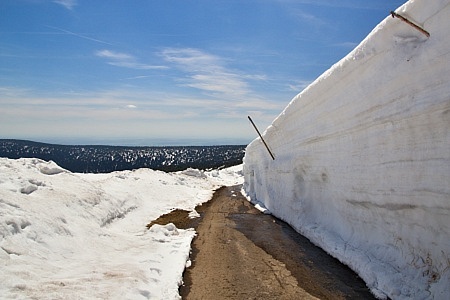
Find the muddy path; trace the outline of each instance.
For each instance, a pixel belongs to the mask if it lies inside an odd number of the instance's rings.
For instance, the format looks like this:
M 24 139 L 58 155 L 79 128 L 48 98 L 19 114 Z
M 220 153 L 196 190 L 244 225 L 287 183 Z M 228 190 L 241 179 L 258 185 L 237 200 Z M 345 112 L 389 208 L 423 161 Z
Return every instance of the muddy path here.
M 269 215 L 264 215 L 254 208 L 240 193 L 241 185 L 231 187 L 223 187 L 216 191 L 211 201 L 197 208 L 202 218 L 188 220 L 186 212 L 176 211 L 157 220 L 162 223 L 173 222 L 180 228 L 195 227 L 198 235 L 193 241 L 191 259 L 193 265 L 184 272 L 184 285 L 180 287 L 180 293 L 183 299 L 340 299 L 375 299 L 363 282 L 355 273 L 293 230 L 289 225 Z

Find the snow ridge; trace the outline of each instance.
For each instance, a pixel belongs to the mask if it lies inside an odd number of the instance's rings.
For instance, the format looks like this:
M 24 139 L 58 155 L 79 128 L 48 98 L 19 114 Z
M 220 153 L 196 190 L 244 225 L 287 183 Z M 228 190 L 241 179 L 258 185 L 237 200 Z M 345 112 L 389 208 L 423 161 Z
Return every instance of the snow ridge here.
M 450 293 L 450 130 L 450 62 L 450 41 L 447 31 L 450 25 L 450 0 L 431 1 L 409 1 L 395 11 L 430 32 L 430 38 L 397 18 L 389 16 L 378 25 L 359 46 L 332 67 L 292 100 L 262 135 L 276 158 L 271 159 L 259 137 L 247 147 L 244 160 L 245 192 L 254 202 L 260 202 L 275 215 L 286 221 L 317 244 L 359 273 L 377 297 L 399 299 L 445 299 Z
M 195 234 L 194 230 L 177 229 L 173 224 L 153 227 L 147 231 L 147 224 L 174 209 L 194 210 L 197 205 L 209 200 L 217 186 L 242 183 L 242 166 L 208 172 L 190 169 L 186 172 L 168 173 L 146 169 L 99 174 L 86 174 L 72 173 L 51 162 L 30 158 L 16 160 L 0 158 L 0 294 L 2 299 L 179 299 L 178 287 L 182 282 L 182 273 L 189 262 L 190 244 Z

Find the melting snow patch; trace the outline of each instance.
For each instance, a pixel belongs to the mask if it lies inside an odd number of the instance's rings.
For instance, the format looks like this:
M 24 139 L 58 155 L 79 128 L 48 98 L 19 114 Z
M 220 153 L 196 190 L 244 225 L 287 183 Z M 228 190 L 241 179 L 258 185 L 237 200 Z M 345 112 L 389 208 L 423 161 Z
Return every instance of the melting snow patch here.
M 154 234 L 152 236 L 155 241 L 161 242 L 165 242 L 170 241 L 170 237 L 174 235 L 179 235 L 178 229 L 176 227 L 173 223 L 171 223 L 164 225 L 154 224 L 149 230 L 149 231 Z
M 54 163 L 35 159 L 13 159 L 0 158 L 0 294 L 2 299 L 45 298 L 66 298 L 75 295 L 81 299 L 110 299 L 112 295 L 122 299 L 138 299 L 144 297 L 155 299 L 180 299 L 178 289 L 184 269 L 189 263 L 190 244 L 196 232 L 191 229 L 185 230 L 176 228 L 174 224 L 156 225 L 147 230 L 146 224 L 175 209 L 191 211 L 198 205 L 211 199 L 214 190 L 228 182 L 243 181 L 235 173 L 221 170 L 213 178 L 198 170 L 188 170 L 188 174 L 162 172 L 145 169 L 99 174 L 70 173 Z M 191 216 L 199 214 L 192 212 Z
M 181 174 L 183 174 L 189 176 L 201 178 L 206 178 L 206 176 L 204 172 L 200 170 L 196 169 L 189 168 L 181 172 Z

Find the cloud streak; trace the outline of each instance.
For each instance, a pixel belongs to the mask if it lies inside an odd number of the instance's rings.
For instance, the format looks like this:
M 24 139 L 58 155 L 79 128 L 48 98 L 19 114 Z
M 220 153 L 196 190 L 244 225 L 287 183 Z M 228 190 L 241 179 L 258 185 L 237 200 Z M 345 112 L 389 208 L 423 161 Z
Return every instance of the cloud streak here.
M 96 56 L 107 59 L 109 60 L 108 64 L 120 67 L 135 69 L 141 70 L 162 69 L 167 69 L 167 66 L 155 65 L 151 65 L 139 63 L 134 56 L 128 54 L 104 49 L 105 50 L 100 50 L 95 53 Z
M 243 96 L 251 92 L 249 88 L 248 84 L 245 80 L 246 75 L 242 75 L 235 71 L 228 69 L 225 65 L 224 60 L 219 57 L 202 51 L 198 49 L 186 48 L 169 48 L 164 50 L 160 54 L 164 60 L 175 65 L 175 67 L 181 70 L 188 75 L 181 80 L 183 86 L 195 88 L 216 95 L 226 95 L 234 97 L 239 96 Z M 255 77 L 253 79 L 260 79 L 263 77 Z
M 77 5 L 77 1 L 75 0 L 53 0 L 54 3 L 61 5 L 67 9 L 70 10 L 74 9 L 72 8 Z
M 93 38 L 80 34 L 76 33 L 63 29 L 47 25 L 46 26 L 46 27 L 60 31 L 66 34 L 70 35 L 83 39 L 99 43 L 108 45 L 113 46 L 112 44 L 98 39 Z
M 220 130 L 234 138 L 239 137 L 250 137 L 254 134 L 246 121 L 246 116 L 250 114 L 262 122 L 270 123 L 284 105 L 262 99 L 248 97 L 235 101 L 230 101 L 224 97 L 213 99 L 207 96 L 191 96 L 174 92 L 148 90 L 120 89 L 80 93 L 72 95 L 37 95 L 35 91 L 18 89 L 0 86 L 0 107 L 2 107 L 2 118 L 0 118 L 0 135 L 18 138 L 20 131 L 28 136 L 38 136 L 44 132 L 47 137 L 52 135 L 77 136 L 81 133 L 104 138 L 117 135 L 130 136 L 130 130 L 140 130 L 139 136 L 147 136 L 151 133 L 165 137 L 200 136 L 205 137 L 209 135 L 215 136 Z
M 294 10 L 294 15 L 298 18 L 302 20 L 303 22 L 307 23 L 316 27 L 322 27 L 328 25 L 326 21 L 326 20 L 319 18 L 314 15 L 307 13 L 301 10 Z
M 185 94 L 161 92 L 150 90 L 145 90 L 139 91 L 127 89 L 120 89 L 94 92 L 82 93 L 71 95 L 46 95 L 36 96 L 35 92 L 31 90 L 25 90 L 6 87 L 0 87 L 0 104 L 5 114 L 9 111 L 21 112 L 39 115 L 45 111 L 57 110 L 61 112 L 61 116 L 68 115 L 75 111 L 84 112 L 88 115 L 97 112 L 106 111 L 135 110 L 145 114 L 145 111 L 153 111 L 157 110 L 166 113 L 159 116 L 185 116 L 185 112 L 195 111 L 197 115 L 207 115 L 211 117 L 217 117 L 223 110 L 235 110 L 245 114 L 247 110 L 274 111 L 279 111 L 284 105 L 277 103 L 254 97 L 250 97 L 237 101 L 231 101 L 225 98 L 213 100 L 209 97 L 187 96 Z M 83 113 L 80 113 L 79 117 L 83 117 Z

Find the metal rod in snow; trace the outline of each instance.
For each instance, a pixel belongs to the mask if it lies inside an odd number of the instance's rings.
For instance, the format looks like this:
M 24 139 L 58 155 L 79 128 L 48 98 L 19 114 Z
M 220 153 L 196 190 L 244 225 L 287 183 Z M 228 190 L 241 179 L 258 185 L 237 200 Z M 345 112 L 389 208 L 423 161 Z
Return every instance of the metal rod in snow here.
M 262 141 L 269 153 L 273 160 L 275 160 L 275 157 L 274 156 L 267 145 L 265 141 L 260 133 L 258 129 L 253 121 L 249 115 L 248 118 L 252 124 Z
M 430 33 L 419 26 L 415 24 L 406 18 L 393 11 L 391 11 L 391 14 L 393 18 L 396 17 L 405 22 L 411 26 L 418 30 L 424 34 L 428 37 L 430 36 Z

